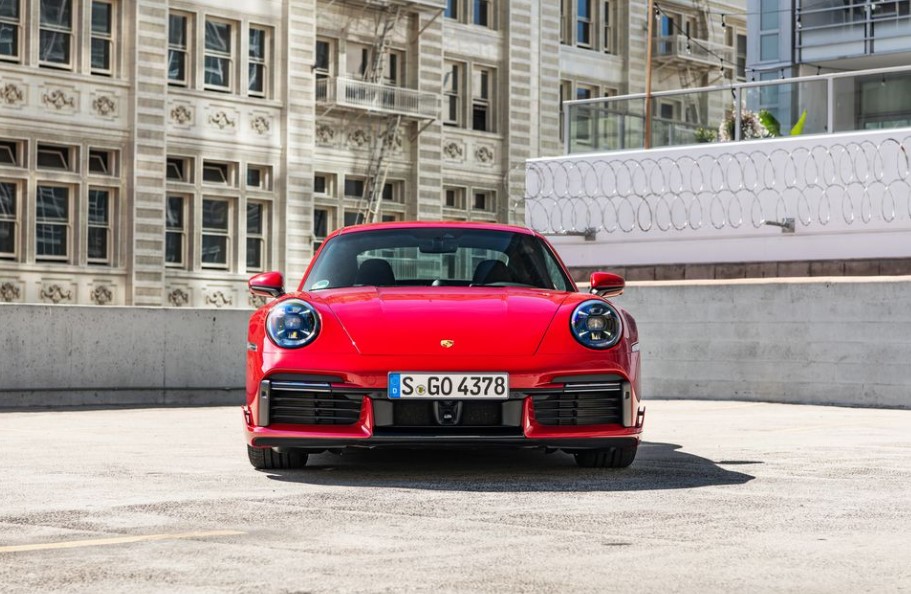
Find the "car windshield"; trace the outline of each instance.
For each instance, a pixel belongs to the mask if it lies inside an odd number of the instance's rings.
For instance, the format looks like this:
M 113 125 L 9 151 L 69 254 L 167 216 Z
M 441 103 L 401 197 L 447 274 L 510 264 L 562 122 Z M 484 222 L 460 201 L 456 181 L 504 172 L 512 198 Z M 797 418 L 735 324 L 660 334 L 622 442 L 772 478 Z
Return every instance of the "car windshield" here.
M 568 291 L 575 290 L 548 246 L 536 236 L 503 230 L 471 229 L 452 227 L 433 228 L 405 228 L 368 230 L 337 235 L 326 243 L 304 283 L 306 291 L 358 286 L 462 286 L 467 287 L 492 286 L 496 287 L 513 286 Z

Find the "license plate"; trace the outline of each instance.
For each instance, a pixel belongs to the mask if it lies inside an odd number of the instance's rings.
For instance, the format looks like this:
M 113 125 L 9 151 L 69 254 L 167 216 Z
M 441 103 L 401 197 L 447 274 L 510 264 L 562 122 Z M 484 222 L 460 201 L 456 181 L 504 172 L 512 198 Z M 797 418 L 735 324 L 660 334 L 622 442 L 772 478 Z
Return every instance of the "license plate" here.
M 508 373 L 390 373 L 388 379 L 388 398 L 393 399 L 422 399 L 439 400 L 462 399 L 507 399 L 509 394 Z

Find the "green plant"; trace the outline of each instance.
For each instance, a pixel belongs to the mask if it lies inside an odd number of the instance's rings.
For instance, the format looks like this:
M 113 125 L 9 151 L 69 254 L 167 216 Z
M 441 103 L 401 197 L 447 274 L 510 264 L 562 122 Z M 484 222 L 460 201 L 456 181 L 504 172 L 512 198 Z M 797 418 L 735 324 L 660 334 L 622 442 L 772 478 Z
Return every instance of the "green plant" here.
M 694 131 L 695 139 L 696 143 L 707 143 L 716 142 L 717 134 L 714 130 L 700 127 Z
M 768 131 L 770 136 L 775 137 L 780 136 L 780 124 L 776 118 L 767 110 L 761 109 L 758 115 L 760 121 Z
M 807 116 L 807 112 L 805 109 L 798 120 L 795 124 L 790 131 L 790 136 L 796 136 L 802 134 L 806 121 Z

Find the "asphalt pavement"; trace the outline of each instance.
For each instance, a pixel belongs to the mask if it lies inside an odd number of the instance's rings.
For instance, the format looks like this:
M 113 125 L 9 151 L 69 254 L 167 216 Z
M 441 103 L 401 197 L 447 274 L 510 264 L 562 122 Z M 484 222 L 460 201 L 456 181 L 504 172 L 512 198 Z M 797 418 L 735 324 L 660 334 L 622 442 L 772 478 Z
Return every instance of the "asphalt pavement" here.
M 911 411 L 708 401 L 649 401 L 645 440 L 632 467 L 625 470 L 580 469 L 570 456 L 532 451 L 373 451 L 311 457 L 310 467 L 301 471 L 255 471 L 246 461 L 239 408 L 208 408 L 21 412 L 0 412 L 0 592 L 255 592 L 316 593 L 355 592 L 837 592 L 911 592 Z

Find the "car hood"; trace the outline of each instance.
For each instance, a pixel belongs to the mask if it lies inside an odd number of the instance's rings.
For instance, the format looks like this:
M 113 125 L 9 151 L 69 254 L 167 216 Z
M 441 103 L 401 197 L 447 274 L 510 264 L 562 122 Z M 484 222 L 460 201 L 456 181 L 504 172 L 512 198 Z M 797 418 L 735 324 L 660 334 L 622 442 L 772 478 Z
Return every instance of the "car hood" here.
M 439 355 L 518 356 L 535 354 L 557 310 L 570 294 L 563 292 L 507 287 L 503 288 L 436 288 L 420 291 L 407 288 L 358 287 L 349 289 L 337 289 L 310 293 L 313 298 L 329 307 L 360 353 L 366 355 Z M 443 346 L 443 341 L 453 341 L 450 347 Z

